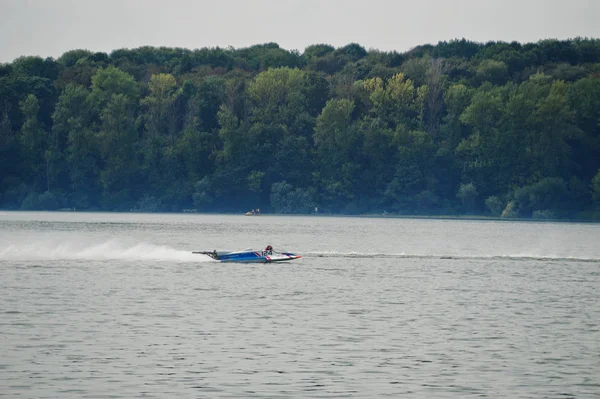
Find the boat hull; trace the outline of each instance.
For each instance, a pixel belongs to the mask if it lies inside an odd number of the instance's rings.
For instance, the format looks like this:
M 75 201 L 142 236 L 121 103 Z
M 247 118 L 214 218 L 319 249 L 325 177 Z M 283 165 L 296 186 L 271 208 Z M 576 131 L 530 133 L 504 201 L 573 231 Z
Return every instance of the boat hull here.
M 288 261 L 301 258 L 301 256 L 286 252 L 264 251 L 239 251 L 235 252 L 219 251 L 206 252 L 204 251 L 193 252 L 193 253 L 207 255 L 220 262 L 243 263 L 267 263 Z

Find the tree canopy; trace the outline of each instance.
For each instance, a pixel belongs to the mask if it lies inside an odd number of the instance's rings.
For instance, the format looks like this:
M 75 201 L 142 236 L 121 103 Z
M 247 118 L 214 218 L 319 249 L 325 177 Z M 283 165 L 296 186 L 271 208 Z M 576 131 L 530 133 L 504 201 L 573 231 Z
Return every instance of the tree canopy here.
M 285 50 L 273 42 L 242 48 L 204 48 L 195 50 L 149 46 L 103 53 L 74 48 L 56 59 L 26 56 L 0 66 L 0 207 L 4 209 L 62 209 L 128 211 L 156 211 L 241 212 L 255 208 L 278 213 L 310 213 L 316 207 L 324 213 L 472 214 L 508 217 L 600 219 L 600 39 L 580 38 L 569 40 L 543 40 L 536 43 L 498 42 L 479 43 L 461 39 L 419 46 L 404 53 L 369 50 L 354 42 L 339 48 L 321 43 L 309 46 L 302 52 Z

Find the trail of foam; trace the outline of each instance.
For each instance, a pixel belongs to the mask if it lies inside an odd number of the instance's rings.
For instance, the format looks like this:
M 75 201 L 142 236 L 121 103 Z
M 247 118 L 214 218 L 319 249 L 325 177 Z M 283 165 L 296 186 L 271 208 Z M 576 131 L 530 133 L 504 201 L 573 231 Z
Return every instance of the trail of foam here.
M 0 247 L 0 260 L 60 260 L 64 259 L 85 260 L 157 261 L 172 262 L 215 262 L 207 256 L 173 248 L 165 245 L 158 245 L 144 242 L 132 243 L 123 243 L 116 240 L 110 240 L 99 243 L 92 243 L 73 240 L 42 240 L 29 243 L 22 241 L 9 242 Z M 449 259 L 480 260 L 548 261 L 577 262 L 596 262 L 600 263 L 600 259 L 596 258 L 520 254 L 514 255 L 432 255 L 397 253 L 338 252 L 330 251 L 326 252 L 305 252 L 301 254 L 305 258 L 366 258 L 370 259 L 377 258 Z
M 394 254 L 384 253 L 336 252 L 307 252 L 302 255 L 306 258 L 310 257 L 343 258 L 403 258 L 426 259 L 443 259 L 486 260 L 490 260 L 541 261 L 587 262 L 600 262 L 598 258 L 575 257 L 528 255 L 425 255 L 400 253 Z
M 46 242 L 35 244 L 13 243 L 0 249 L 0 259 L 11 260 L 60 260 L 65 259 L 86 260 L 158 261 L 173 262 L 208 262 L 212 261 L 208 256 L 193 254 L 189 251 L 178 250 L 168 246 L 146 243 L 122 244 L 114 240 L 110 240 L 102 243 L 89 245 L 73 242 L 54 243 Z

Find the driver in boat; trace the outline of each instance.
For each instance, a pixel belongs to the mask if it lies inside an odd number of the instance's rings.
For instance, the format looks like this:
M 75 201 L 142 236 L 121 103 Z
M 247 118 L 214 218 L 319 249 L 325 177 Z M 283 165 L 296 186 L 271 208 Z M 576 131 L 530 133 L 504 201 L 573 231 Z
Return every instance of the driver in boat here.
M 271 245 L 267 245 L 267 247 L 265 248 L 263 252 L 266 254 L 272 255 L 273 247 Z

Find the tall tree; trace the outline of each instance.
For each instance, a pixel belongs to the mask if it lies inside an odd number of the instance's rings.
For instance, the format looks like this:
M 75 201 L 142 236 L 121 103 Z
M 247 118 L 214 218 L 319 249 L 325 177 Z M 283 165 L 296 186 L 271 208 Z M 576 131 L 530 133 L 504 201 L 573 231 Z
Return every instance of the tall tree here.
M 21 129 L 20 142 L 23 149 L 23 157 L 28 168 L 27 175 L 27 180 L 31 182 L 33 190 L 37 192 L 50 191 L 50 180 L 48 170 L 49 159 L 46 152 L 48 145 L 47 134 L 38 119 L 38 114 L 40 110 L 39 102 L 35 95 L 30 94 L 20 104 L 21 110 L 24 116 L 25 120 Z
M 21 162 L 19 145 L 9 117 L 9 111 L 10 103 L 5 100 L 0 105 L 0 200 L 0 204 L 5 203 L 11 208 L 15 207 L 23 199 L 16 196 L 23 166 Z
M 102 127 L 99 137 L 102 147 L 102 153 L 105 164 L 100 176 L 104 190 L 103 194 L 105 206 L 115 207 L 119 209 L 129 209 L 133 203 L 138 185 L 143 184 L 136 179 L 136 173 L 138 168 L 135 150 L 135 143 L 137 139 L 137 131 L 135 125 L 134 108 L 126 94 L 114 94 L 111 98 L 101 114 Z
M 99 163 L 100 153 L 94 125 L 91 120 L 93 114 L 89 100 L 88 102 L 89 92 L 85 87 L 71 84 L 65 88 L 58 101 L 53 116 L 54 123 L 52 131 L 56 145 L 55 150 L 60 152 L 62 164 L 55 166 L 68 173 L 73 199 L 73 205 L 77 208 L 84 209 L 97 206 L 99 194 Z
M 146 129 L 150 136 L 158 136 L 163 135 L 172 138 L 175 134 L 177 126 L 177 119 L 174 105 L 180 92 L 175 79 L 171 74 L 157 74 L 152 76 L 148 85 L 149 95 L 142 99 L 142 104 L 147 107 L 145 114 L 146 118 Z
M 360 143 L 356 128 L 352 122 L 352 113 L 354 109 L 354 102 L 347 99 L 333 99 L 328 101 L 322 112 L 317 119 L 314 136 L 315 162 L 319 171 L 316 176 L 316 182 L 322 190 L 321 194 L 325 206 L 330 209 L 336 209 L 353 200 L 355 196 L 354 186 L 356 173 L 360 168 L 354 158 L 355 154 L 359 154 L 358 150 Z
M 444 77 L 445 68 L 443 60 L 439 59 L 431 59 L 426 75 L 426 81 L 427 91 L 424 98 L 425 104 L 427 131 L 434 139 L 437 139 L 440 121 L 440 117 L 443 106 L 443 92 L 445 81 L 445 75 Z
M 92 84 L 91 88 L 90 101 L 96 110 L 102 110 L 111 100 L 113 95 L 121 94 L 125 96 L 128 102 L 136 104 L 139 99 L 139 86 L 131 75 L 113 66 L 109 66 L 98 70 L 92 78 Z

